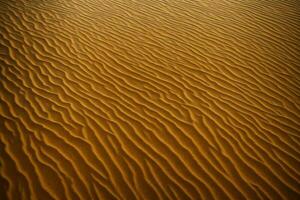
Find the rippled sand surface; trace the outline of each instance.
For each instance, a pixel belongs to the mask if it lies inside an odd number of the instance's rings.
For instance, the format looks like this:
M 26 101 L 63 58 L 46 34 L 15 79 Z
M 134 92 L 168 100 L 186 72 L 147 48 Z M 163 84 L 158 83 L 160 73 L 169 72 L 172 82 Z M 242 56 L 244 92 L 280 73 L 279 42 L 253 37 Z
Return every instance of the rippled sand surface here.
M 237 1 L 225 0 L 60 0 L 0 0 L 0 190 L 0 199 L 19 200 L 77 199 L 86 200 L 106 199 L 111 200 L 205 199 L 251 199 L 300 199 L 300 2 L 296 0 L 243 0 Z

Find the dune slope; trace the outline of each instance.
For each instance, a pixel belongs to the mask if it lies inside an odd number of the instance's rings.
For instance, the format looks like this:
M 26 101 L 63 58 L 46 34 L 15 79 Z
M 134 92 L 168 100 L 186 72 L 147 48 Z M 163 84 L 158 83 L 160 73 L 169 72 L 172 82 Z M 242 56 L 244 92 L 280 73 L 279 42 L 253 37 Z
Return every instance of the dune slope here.
M 295 0 L 262 1 L 160 0 L 52 0 L 0 0 L 0 191 L 1 199 L 22 200 L 75 199 L 129 199 L 153 200 L 158 199 L 253 199 L 300 199 L 300 3 Z

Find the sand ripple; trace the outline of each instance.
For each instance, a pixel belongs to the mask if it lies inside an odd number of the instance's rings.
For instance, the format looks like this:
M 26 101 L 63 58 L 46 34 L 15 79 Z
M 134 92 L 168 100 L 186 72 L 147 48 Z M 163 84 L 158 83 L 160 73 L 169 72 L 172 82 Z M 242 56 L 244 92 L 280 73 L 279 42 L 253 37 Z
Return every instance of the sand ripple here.
M 0 193 L 1 199 L 35 199 L 39 200 L 56 199 L 109 199 L 150 199 L 221 199 L 300 199 L 300 3 L 292 0 L 264 1 L 211 1 L 147 0 L 143 1 L 103 0 L 56 0 L 52 1 L 38 0 L 0 0 L 0 153 Z

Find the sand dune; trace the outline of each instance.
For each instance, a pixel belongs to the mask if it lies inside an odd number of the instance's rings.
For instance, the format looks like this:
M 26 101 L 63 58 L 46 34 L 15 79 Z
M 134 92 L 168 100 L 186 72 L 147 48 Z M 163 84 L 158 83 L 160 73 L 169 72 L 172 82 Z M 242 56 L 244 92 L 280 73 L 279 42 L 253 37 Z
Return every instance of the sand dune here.
M 0 106 L 0 169 L 1 199 L 19 200 L 24 199 L 73 199 L 129 199 L 153 200 L 160 199 L 237 199 L 300 199 L 300 3 L 292 0 L 264 1 L 157 0 L 136 1 L 132 0 L 58 0 L 54 1 L 38 0 L 0 0 Z

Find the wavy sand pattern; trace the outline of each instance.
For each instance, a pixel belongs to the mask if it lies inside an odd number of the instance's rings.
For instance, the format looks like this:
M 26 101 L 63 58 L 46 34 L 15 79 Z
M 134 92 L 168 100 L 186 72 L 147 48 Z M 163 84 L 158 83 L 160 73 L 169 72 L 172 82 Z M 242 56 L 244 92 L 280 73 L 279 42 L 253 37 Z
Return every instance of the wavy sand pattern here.
M 238 199 L 300 199 L 300 3 L 296 0 L 261 1 L 203 0 L 52 0 L 0 0 L 0 81 L 0 123 L 0 165 L 1 199 L 73 200 L 108 199 L 148 200 L 165 199 Z

